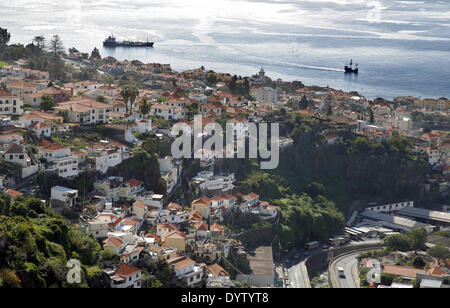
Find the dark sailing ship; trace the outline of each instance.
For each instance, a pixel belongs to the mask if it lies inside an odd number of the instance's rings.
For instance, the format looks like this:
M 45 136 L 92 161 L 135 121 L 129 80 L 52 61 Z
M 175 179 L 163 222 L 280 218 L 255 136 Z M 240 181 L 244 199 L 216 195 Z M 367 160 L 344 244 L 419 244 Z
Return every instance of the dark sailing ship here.
M 345 65 L 345 73 L 353 73 L 358 74 L 359 68 L 358 64 L 357 63 L 353 69 L 353 62 L 351 59 L 350 62 L 348 65 Z
M 109 36 L 108 38 L 104 40 L 103 45 L 103 46 L 108 48 L 123 47 L 153 47 L 154 43 L 155 42 L 149 42 L 147 39 L 147 42 L 143 42 L 123 41 L 117 41 L 115 37 L 113 36 Z

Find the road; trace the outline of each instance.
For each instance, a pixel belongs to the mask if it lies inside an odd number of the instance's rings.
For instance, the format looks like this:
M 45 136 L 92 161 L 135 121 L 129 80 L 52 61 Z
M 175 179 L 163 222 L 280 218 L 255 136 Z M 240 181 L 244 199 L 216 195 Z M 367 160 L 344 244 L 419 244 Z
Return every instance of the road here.
M 348 255 L 338 260 L 335 264 L 333 269 L 331 270 L 335 271 L 335 274 L 338 279 L 341 288 L 357 288 L 359 287 L 359 283 L 355 282 L 354 272 L 355 268 L 356 265 L 357 267 L 357 256 L 359 256 L 360 252 L 354 254 Z M 344 270 L 345 277 L 339 277 L 337 269 L 338 267 L 342 267 Z
M 308 288 L 306 280 L 310 278 L 305 278 L 305 274 L 302 269 L 301 263 L 299 263 L 295 265 L 288 269 L 288 274 L 290 283 L 292 288 Z
M 307 277 L 306 273 L 302 269 L 301 262 L 305 260 L 309 255 L 316 253 L 329 248 L 329 245 L 325 246 L 322 244 L 321 246 L 313 250 L 309 251 L 304 248 L 297 248 L 290 251 L 284 256 L 285 263 L 284 264 L 285 268 L 287 268 L 289 280 L 292 288 L 310 288 L 309 278 L 313 277 Z M 359 245 L 366 244 L 375 244 L 380 243 L 381 239 L 363 239 L 359 241 L 352 241 L 347 244 L 347 246 Z M 298 258 L 294 258 L 297 254 Z
M 313 250 L 308 250 L 304 248 L 299 248 L 291 250 L 285 257 L 285 268 L 287 268 L 289 280 L 292 288 L 310 288 L 309 278 L 305 270 L 306 270 L 304 266 L 302 266 L 302 262 L 305 261 L 308 256 L 321 250 L 323 248 L 319 247 Z

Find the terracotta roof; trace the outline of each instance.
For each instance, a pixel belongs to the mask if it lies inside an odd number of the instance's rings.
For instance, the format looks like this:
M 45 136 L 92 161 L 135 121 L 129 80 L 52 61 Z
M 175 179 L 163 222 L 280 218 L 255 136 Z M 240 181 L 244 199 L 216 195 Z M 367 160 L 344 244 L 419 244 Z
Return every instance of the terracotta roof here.
M 198 231 L 208 231 L 209 227 L 207 223 L 203 221 L 198 222 L 195 226 L 195 229 Z
M 185 256 L 181 257 L 178 257 L 172 258 L 168 260 L 168 263 L 172 265 L 176 271 L 195 264 L 195 262 L 191 259 Z
M 6 190 L 5 194 L 9 195 L 10 197 L 14 199 L 24 195 L 23 193 L 16 191 L 12 189 L 7 189 L 9 190 Z
M 198 212 L 194 210 L 191 210 L 189 214 L 189 220 L 199 220 L 199 221 L 203 219 L 203 216 Z
M 434 268 L 433 270 L 432 268 L 431 274 L 434 275 L 445 275 L 446 273 L 447 272 L 439 268 Z
M 124 184 L 126 184 L 132 187 L 136 187 L 140 186 L 144 184 L 143 182 L 136 179 L 131 179 Z
M 186 234 L 183 232 L 178 230 L 174 230 L 167 233 L 163 236 L 163 241 L 164 241 L 168 238 L 181 238 L 185 239 L 186 238 Z
M 181 211 L 182 209 L 182 208 L 179 204 L 172 202 L 170 202 L 167 207 L 168 210 L 174 210 Z
M 45 129 L 50 128 L 50 126 L 44 123 L 40 122 L 36 122 L 32 123 L 29 127 L 29 128 L 34 129 Z
M 0 97 L 11 97 L 16 95 L 13 95 L 13 94 L 9 92 L 4 90 L 0 90 Z
M 207 272 L 212 274 L 216 277 L 225 276 L 230 276 L 230 275 L 223 267 L 216 263 L 211 265 L 206 268 Z
M 223 226 L 220 225 L 216 223 L 215 223 L 211 225 L 210 230 L 213 231 L 218 231 L 223 232 L 224 230 Z
M 50 145 L 45 147 L 45 148 L 42 149 L 45 151 L 57 151 L 65 149 L 66 149 L 68 148 L 61 145 L 53 143 L 53 144 Z
M 20 145 L 15 143 L 12 143 L 4 149 L 3 153 L 6 154 L 15 154 L 24 153 L 24 150 L 23 146 Z
M 141 201 L 136 201 L 134 204 L 134 205 L 143 209 L 147 209 L 147 206 Z
M 155 240 L 155 242 L 159 242 L 161 241 L 161 237 L 156 234 L 150 233 L 149 233 L 144 236 L 147 238 L 154 238 Z
M 192 202 L 192 205 L 210 205 L 211 201 L 212 200 L 206 197 L 202 197 L 198 199 L 197 199 Z
M 116 275 L 125 278 L 127 277 L 141 272 L 142 270 L 131 265 L 125 263 L 121 263 L 114 273 Z
M 120 239 L 115 237 L 110 237 L 103 241 L 104 247 L 120 247 L 123 243 L 124 242 Z
M 425 273 L 426 271 L 422 269 L 418 269 L 410 267 L 399 266 L 393 265 L 384 265 L 383 272 L 384 273 L 390 274 L 398 276 L 415 278 L 417 273 Z

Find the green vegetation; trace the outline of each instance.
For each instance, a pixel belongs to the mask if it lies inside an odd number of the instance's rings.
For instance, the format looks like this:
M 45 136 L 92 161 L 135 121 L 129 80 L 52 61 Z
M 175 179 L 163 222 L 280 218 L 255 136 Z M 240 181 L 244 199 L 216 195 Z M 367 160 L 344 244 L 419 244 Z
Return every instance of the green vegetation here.
M 91 266 L 95 266 L 100 252 L 100 245 L 94 238 L 70 226 L 58 216 L 46 208 L 40 200 L 29 197 L 21 197 L 12 202 L 8 197 L 0 196 L 0 287 L 22 287 L 26 288 L 43 287 L 75 287 L 66 282 L 67 269 L 66 265 L 69 258 L 78 259 L 83 265 L 82 278 L 82 283 L 76 287 L 86 287 L 90 284 L 86 280 L 92 271 Z
M 280 128 L 281 133 L 291 136 L 294 140 L 294 146 L 281 152 L 280 166 L 272 172 L 285 180 L 292 191 L 298 193 L 306 191 L 306 187 L 313 182 L 321 183 L 325 189 L 324 195 L 335 202 L 337 206 L 344 214 L 348 214 L 354 202 L 364 203 L 379 201 L 401 200 L 405 198 L 419 199 L 417 185 L 422 182 L 428 171 L 427 161 L 425 157 L 413 155 L 410 150 L 410 145 L 405 138 L 395 135 L 390 140 L 379 143 L 371 142 L 362 137 L 354 137 L 346 126 L 331 125 L 328 120 L 316 119 L 306 119 L 298 115 L 293 115 L 281 123 Z M 326 130 L 333 130 L 343 137 L 344 141 L 329 145 L 325 143 L 324 136 L 320 133 Z M 384 200 L 379 200 L 382 195 Z
M 282 247 L 291 248 L 312 239 L 324 239 L 336 232 L 340 231 L 344 226 L 345 221 L 342 213 L 338 211 L 333 202 L 328 201 L 325 197 L 319 196 L 314 199 L 304 193 L 302 196 L 295 195 L 272 202 L 279 207 L 282 218 L 279 227 L 280 242 Z
M 450 254 L 449 247 L 448 247 L 442 243 L 438 243 L 433 247 L 428 249 L 428 254 L 440 260 L 444 260 L 443 261 L 450 259 Z
M 110 168 L 108 174 L 121 176 L 127 179 L 135 178 L 144 182 L 148 190 L 152 190 L 156 193 L 166 194 L 165 183 L 161 179 L 158 160 L 158 153 L 150 153 L 143 149 L 136 149 L 134 153 L 134 157 L 126 160 L 114 168 Z
M 42 100 L 40 104 L 40 109 L 44 109 L 42 110 L 47 111 L 53 110 L 53 109 L 56 105 L 53 100 L 50 96 L 45 95 L 45 96 L 42 97 Z
M 413 250 L 417 252 L 419 250 L 425 248 L 426 238 L 427 240 L 427 234 L 425 229 L 421 228 L 418 228 L 404 234 L 399 234 L 387 236 L 384 240 L 384 242 L 387 248 L 392 251 L 402 251 L 404 252 Z

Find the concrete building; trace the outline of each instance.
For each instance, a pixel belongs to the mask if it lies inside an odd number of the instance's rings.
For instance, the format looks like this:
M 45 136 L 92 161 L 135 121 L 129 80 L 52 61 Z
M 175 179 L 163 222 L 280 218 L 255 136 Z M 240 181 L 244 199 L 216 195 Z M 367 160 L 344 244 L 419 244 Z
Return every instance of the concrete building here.
M 446 227 L 450 227 L 450 213 L 438 211 L 429 210 L 421 208 L 407 207 L 399 211 L 398 214 L 402 216 L 408 217 L 426 224 L 432 224 L 436 226 Z
M 78 190 L 73 189 L 59 186 L 55 186 L 51 188 L 51 191 L 50 204 L 52 208 L 57 207 L 66 207 L 71 208 L 75 206 L 77 197 L 78 197 Z
M 23 100 L 18 96 L 14 94 L 7 91 L 1 90 L 0 91 L 0 115 L 21 115 L 24 113 L 23 104 Z
M 111 288 L 141 288 L 141 282 L 142 270 L 131 265 L 125 263 L 121 263 L 115 271 L 110 275 L 111 283 Z
M 79 123 L 82 125 L 87 125 L 104 124 L 108 123 L 108 114 L 112 107 L 111 105 L 105 104 L 92 99 L 78 99 L 58 104 L 54 109 L 60 111 L 67 112 L 67 115 L 70 122 L 75 123 Z
M 275 105 L 277 104 L 278 100 L 278 94 L 277 89 L 269 88 L 271 87 L 255 87 L 257 88 L 252 88 L 251 93 L 251 94 L 255 99 L 258 103 L 269 103 Z

